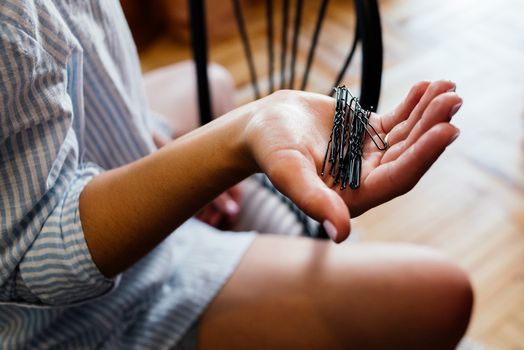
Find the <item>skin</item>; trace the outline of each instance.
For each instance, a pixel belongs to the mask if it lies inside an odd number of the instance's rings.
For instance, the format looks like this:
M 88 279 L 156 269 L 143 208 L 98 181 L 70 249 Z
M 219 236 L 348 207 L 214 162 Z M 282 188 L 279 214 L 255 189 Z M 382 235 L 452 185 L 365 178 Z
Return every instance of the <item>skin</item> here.
M 473 291 L 467 275 L 447 258 L 428 249 L 409 245 L 389 244 L 357 244 L 336 246 L 323 241 L 260 235 L 247 252 L 229 281 L 207 309 L 199 324 L 199 349 L 450 349 L 454 349 L 467 328 L 473 303 Z M 454 90 L 454 84 L 447 82 L 421 82 L 415 86 L 398 108 L 374 125 L 383 134 L 389 130 L 390 149 L 385 153 L 378 153 L 369 144 L 366 148 L 369 162 L 363 170 L 363 188 L 382 176 L 390 179 L 381 198 L 395 197 L 395 190 L 389 186 L 400 186 L 399 193 L 409 190 L 416 182 L 416 174 L 423 174 L 445 147 L 446 141 L 442 136 L 453 134 L 448 143 L 458 135 L 445 127 L 462 100 L 448 90 Z M 397 172 L 404 167 L 412 167 L 415 176 L 396 179 Z M 346 191 L 341 196 L 346 200 Z M 374 198 L 364 204 L 378 200 Z
M 408 245 L 373 244 L 334 245 L 327 242 L 303 238 L 297 239 L 271 235 L 259 235 L 226 285 L 207 309 L 199 324 L 199 349 L 439 349 L 454 349 L 467 327 L 472 306 L 472 290 L 466 275 L 447 259 L 431 250 Z
M 194 64 L 190 61 L 185 61 L 180 63 L 160 68 L 148 73 L 144 77 L 146 96 L 151 107 L 170 127 L 174 132 L 172 138 L 182 136 L 195 129 L 200 125 L 198 114 L 197 98 L 195 92 L 197 88 L 194 70 Z M 199 211 L 195 217 L 212 226 L 227 229 L 233 226 L 237 220 L 241 204 L 241 193 L 240 186 L 235 185 L 222 193 Z M 235 88 L 233 79 L 224 68 L 216 64 L 209 64 L 208 73 L 214 117 L 220 117 L 235 108 L 234 95 Z M 169 143 L 171 139 L 154 132 L 153 137 L 155 145 L 159 148 L 163 147 Z M 175 81 L 183 81 L 185 84 L 174 84 Z
M 278 189 L 289 197 L 309 215 L 321 222 L 333 223 L 332 240 L 342 242 L 350 232 L 350 213 L 355 216 L 410 190 L 459 133 L 449 122 L 461 100 L 450 81 L 418 82 L 395 111 L 384 115 L 373 115 L 370 120 L 383 138 L 387 133 L 390 147 L 386 152 L 377 152 L 368 137 L 365 141 L 361 189 L 340 192 L 329 177 L 321 178 L 319 174 L 331 128 L 335 100 L 325 96 L 305 92 L 281 91 L 232 111 L 220 118 L 169 143 L 157 152 L 135 162 L 99 175 L 86 186 L 80 197 L 80 215 L 87 243 L 94 261 L 105 275 L 113 276 L 123 271 L 147 253 L 183 222 L 224 191 L 255 172 L 264 171 Z M 360 348 L 445 349 L 454 347 L 467 327 L 473 300 L 471 286 L 464 272 L 437 253 L 411 246 L 385 245 L 335 245 L 324 242 L 267 235 L 256 238 L 230 279 L 206 311 L 200 323 L 199 349 L 290 349 Z

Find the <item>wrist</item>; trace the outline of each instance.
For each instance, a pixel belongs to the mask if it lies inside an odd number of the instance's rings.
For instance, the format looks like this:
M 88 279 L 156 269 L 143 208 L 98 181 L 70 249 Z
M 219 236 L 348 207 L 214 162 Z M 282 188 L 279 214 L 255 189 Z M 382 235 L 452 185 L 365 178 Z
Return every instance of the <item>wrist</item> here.
M 232 112 L 232 116 L 224 116 L 229 118 L 229 125 L 225 127 L 228 130 L 226 143 L 230 145 L 231 149 L 228 153 L 236 157 L 235 162 L 238 167 L 240 172 L 246 174 L 245 178 L 261 171 L 256 159 L 253 144 L 257 141 L 253 139 L 253 134 L 251 131 L 256 120 L 257 114 L 261 107 L 259 101 L 254 101 L 239 108 Z

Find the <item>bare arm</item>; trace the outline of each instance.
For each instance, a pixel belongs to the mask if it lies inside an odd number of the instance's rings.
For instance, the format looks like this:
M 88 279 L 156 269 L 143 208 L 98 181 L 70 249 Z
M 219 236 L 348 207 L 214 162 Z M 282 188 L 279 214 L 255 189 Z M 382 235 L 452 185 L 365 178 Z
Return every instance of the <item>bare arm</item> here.
M 374 115 L 371 121 L 383 136 L 387 133 L 394 142 L 385 154 L 376 154 L 369 140 L 364 155 L 362 186 L 358 191 L 347 190 L 341 194 L 330 178 L 321 179 L 319 174 L 332 123 L 334 100 L 325 96 L 301 92 L 280 92 L 235 110 L 205 126 L 192 132 L 169 144 L 156 153 L 123 167 L 107 172 L 93 179 L 85 188 L 80 198 L 80 214 L 86 240 L 95 263 L 105 275 L 112 276 L 126 269 L 148 252 L 171 232 L 217 195 L 244 178 L 257 171 L 265 172 L 277 188 L 289 197 L 310 216 L 322 222 L 329 221 L 334 228 L 330 238 L 339 243 L 349 235 L 349 210 L 361 213 L 410 190 L 457 135 L 459 131 L 448 122 L 461 100 L 454 92 L 448 91 L 455 86 L 449 82 L 421 83 L 414 87 L 404 102 L 395 112 L 384 116 Z
M 93 179 L 86 187 L 80 196 L 80 214 L 86 240 L 94 260 L 104 274 L 111 276 L 123 271 L 143 256 L 204 205 L 225 190 L 257 170 L 254 163 L 247 158 L 243 129 L 254 105 L 247 105 L 167 145 L 153 154 L 130 164 L 104 173 Z

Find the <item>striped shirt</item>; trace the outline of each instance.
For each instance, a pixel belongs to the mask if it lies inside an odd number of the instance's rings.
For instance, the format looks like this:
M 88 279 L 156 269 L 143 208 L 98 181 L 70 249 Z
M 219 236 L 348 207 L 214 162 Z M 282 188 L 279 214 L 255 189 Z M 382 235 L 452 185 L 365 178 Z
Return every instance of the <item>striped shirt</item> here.
M 205 224 L 190 220 L 132 268 L 114 279 L 104 277 L 93 262 L 85 241 L 79 215 L 79 195 L 90 180 L 103 171 L 129 163 L 154 151 L 151 133 L 156 123 L 147 107 L 135 48 L 118 1 L 114 0 L 65 1 L 57 0 L 1 0 L 0 9 L 0 348 L 171 348 L 199 316 L 227 279 L 254 237 L 249 234 L 219 233 Z

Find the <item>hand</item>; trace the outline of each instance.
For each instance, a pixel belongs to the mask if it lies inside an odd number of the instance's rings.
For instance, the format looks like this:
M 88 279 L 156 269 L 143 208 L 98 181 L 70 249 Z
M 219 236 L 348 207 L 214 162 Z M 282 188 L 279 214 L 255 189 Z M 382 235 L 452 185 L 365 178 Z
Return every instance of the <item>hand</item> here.
M 236 185 L 221 194 L 197 213 L 196 218 L 214 227 L 225 229 L 231 228 L 236 222 L 240 211 L 241 197 L 241 190 L 239 185 Z
M 407 192 L 414 186 L 445 149 L 459 134 L 458 129 L 449 123 L 452 116 L 460 107 L 462 100 L 454 91 L 455 85 L 448 81 L 438 81 L 433 83 L 423 82 L 416 84 L 395 111 L 384 115 L 371 114 L 370 122 L 383 139 L 388 135 L 389 148 L 384 152 L 377 150 L 368 135 L 364 141 L 361 180 L 361 187 L 357 190 L 347 189 L 343 191 L 333 184 L 333 180 L 328 174 L 321 178 L 320 173 L 326 148 L 332 128 L 335 100 L 328 97 L 304 92 L 282 91 L 259 101 L 262 105 L 253 115 L 247 127 L 248 146 L 259 168 L 268 175 L 274 185 L 298 205 L 304 212 L 323 223 L 328 233 L 335 242 L 340 242 L 347 238 L 349 231 L 350 212 L 355 216 Z

